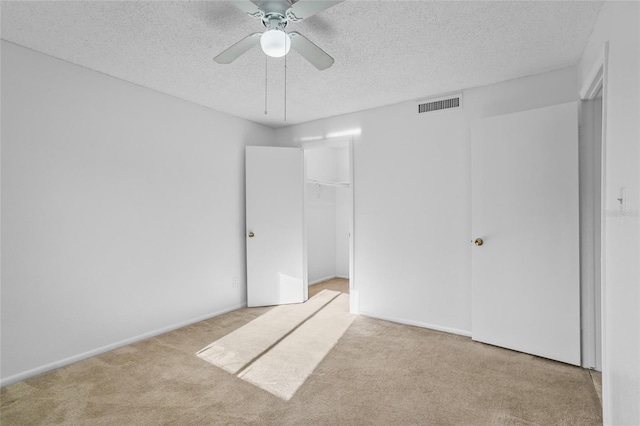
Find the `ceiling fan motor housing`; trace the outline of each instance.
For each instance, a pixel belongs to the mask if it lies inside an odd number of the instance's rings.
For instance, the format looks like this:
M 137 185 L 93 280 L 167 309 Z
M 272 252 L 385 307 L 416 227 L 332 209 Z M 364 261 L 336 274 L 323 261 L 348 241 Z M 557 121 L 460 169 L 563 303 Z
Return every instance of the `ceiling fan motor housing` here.
M 262 19 L 263 24 L 268 30 L 275 29 L 284 31 L 288 23 L 286 17 L 277 13 L 270 13 L 265 15 Z
M 286 0 L 264 0 L 259 2 L 259 9 L 263 11 L 266 17 L 271 14 L 276 14 L 282 16 L 283 18 L 287 15 L 287 10 L 291 8 L 291 3 Z

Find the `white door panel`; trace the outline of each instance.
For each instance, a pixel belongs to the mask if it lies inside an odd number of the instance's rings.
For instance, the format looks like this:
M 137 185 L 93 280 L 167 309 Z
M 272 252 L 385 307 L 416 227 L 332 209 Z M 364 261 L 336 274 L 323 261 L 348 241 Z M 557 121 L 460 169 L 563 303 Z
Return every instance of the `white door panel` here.
M 577 103 L 570 103 L 480 120 L 471 125 L 472 179 L 472 238 L 483 238 L 484 244 L 472 248 L 472 339 L 573 364 L 580 365 L 579 256 L 578 201 L 578 142 Z
M 247 289 L 248 307 L 304 302 L 307 298 L 306 250 L 304 227 L 304 166 L 302 149 L 296 148 L 258 147 L 246 147 L 246 199 Z

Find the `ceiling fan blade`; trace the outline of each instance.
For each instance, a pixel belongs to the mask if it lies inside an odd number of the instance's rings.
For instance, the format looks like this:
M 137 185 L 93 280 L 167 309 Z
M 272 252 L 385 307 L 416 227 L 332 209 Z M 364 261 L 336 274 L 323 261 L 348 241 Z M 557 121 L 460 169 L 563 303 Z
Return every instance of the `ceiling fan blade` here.
M 297 32 L 289 33 L 291 40 L 291 47 L 295 50 L 317 68 L 317 69 L 322 70 L 329 68 L 334 63 L 334 59 L 319 47 Z
M 287 18 L 291 21 L 296 22 L 309 17 L 319 12 L 327 9 L 343 1 L 344 0 L 297 0 L 287 12 Z
M 232 62 L 251 48 L 256 45 L 260 42 L 261 33 L 253 33 L 233 45 L 215 57 L 214 61 L 221 64 L 228 64 Z
M 265 14 L 258 8 L 257 4 L 250 0 L 233 0 L 229 2 L 237 8 L 243 12 L 255 18 L 260 18 Z

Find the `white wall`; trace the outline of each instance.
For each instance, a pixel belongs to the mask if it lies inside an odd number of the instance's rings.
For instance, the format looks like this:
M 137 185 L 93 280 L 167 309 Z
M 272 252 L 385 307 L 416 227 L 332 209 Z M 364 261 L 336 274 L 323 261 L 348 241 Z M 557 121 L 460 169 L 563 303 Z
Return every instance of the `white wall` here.
M 305 172 L 308 179 L 330 182 L 349 182 L 349 156 L 348 147 L 344 146 L 328 146 L 324 147 L 312 147 L 305 150 Z
M 28 50 L 2 41 L 2 237 L 1 364 L 3 384 L 67 363 L 128 342 L 245 305 L 244 145 L 272 144 L 273 130 L 229 116 Z M 232 288 L 232 277 L 239 277 L 239 286 Z
M 306 208 L 308 283 L 312 285 L 336 277 L 336 192 L 334 187 L 310 183 L 307 183 L 306 194 Z
M 604 247 L 603 316 L 603 395 L 604 423 L 608 425 L 640 425 L 640 217 L 640 125 L 640 4 L 636 2 L 606 2 L 586 47 L 579 67 L 581 84 L 585 83 L 605 43 L 609 42 L 608 74 L 605 84 L 605 98 L 603 107 L 605 116 L 604 167 L 605 179 L 604 188 L 605 238 L 602 242 Z M 618 200 L 621 186 L 626 188 L 625 205 L 621 206 Z
M 308 266 L 308 281 L 310 285 L 336 277 L 349 277 L 349 224 L 348 189 L 315 183 L 307 183 L 306 194 Z M 349 181 L 349 156 L 348 147 L 330 146 L 305 149 L 305 172 L 308 180 L 336 183 Z
M 276 140 L 283 145 L 297 146 L 312 138 L 351 131 L 360 134 L 354 138 L 355 262 L 355 289 L 360 293 L 360 312 L 367 315 L 470 335 L 471 328 L 470 157 L 468 125 L 474 119 L 573 101 L 578 99 L 576 68 L 565 69 L 484 87 L 464 90 L 464 110 L 419 115 L 414 101 L 321 120 L 276 130 Z M 422 94 L 416 92 L 416 98 L 423 98 Z

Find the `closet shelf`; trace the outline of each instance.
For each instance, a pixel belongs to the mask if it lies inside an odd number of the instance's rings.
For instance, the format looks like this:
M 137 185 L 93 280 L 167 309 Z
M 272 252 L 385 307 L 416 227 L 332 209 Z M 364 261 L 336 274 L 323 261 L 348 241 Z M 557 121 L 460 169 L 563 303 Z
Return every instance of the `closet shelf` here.
M 337 187 L 348 188 L 350 184 L 348 183 L 350 182 L 338 182 L 326 181 L 310 179 L 307 179 L 307 183 L 309 183 L 327 186 Z

